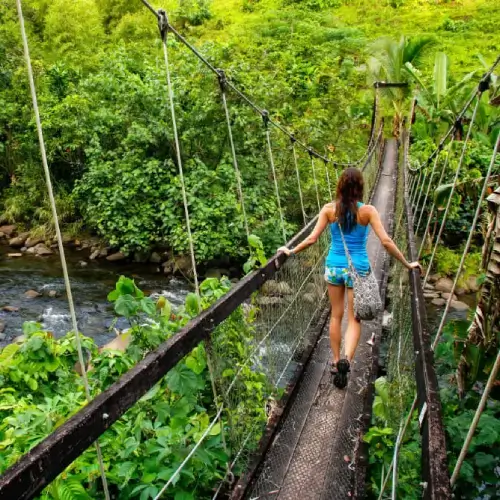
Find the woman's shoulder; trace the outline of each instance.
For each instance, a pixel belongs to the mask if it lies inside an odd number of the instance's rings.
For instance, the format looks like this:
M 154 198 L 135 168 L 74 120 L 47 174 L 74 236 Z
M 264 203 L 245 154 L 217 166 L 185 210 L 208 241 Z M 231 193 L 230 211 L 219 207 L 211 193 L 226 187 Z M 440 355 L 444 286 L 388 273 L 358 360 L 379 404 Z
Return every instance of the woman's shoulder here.
M 330 223 L 334 222 L 335 220 L 335 202 L 331 202 L 324 205 L 321 211 L 326 214 Z
M 371 219 L 372 214 L 377 213 L 377 209 L 372 205 L 368 204 L 364 204 L 359 207 L 358 212 L 358 218 L 362 219 L 361 220 L 361 223 L 365 225 L 369 223 Z

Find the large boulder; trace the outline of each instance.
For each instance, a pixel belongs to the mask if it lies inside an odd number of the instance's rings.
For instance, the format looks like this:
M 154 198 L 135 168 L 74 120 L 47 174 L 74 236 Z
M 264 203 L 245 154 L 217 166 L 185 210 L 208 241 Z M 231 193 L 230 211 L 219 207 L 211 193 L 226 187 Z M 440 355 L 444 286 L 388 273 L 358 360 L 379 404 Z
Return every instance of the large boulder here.
M 25 246 L 28 248 L 34 247 L 40 243 L 44 242 L 43 241 L 42 238 L 35 238 L 29 237 L 25 242 Z
M 40 243 L 33 247 L 35 250 L 35 254 L 38 256 L 45 256 L 52 255 L 54 252 L 50 249 L 43 243 Z
M 470 308 L 469 307 L 466 303 L 459 301 L 452 300 L 450 306 L 451 304 L 451 308 L 458 311 L 466 311 Z
M 9 242 L 9 246 L 10 246 L 14 248 L 20 248 L 24 246 L 27 239 L 28 239 L 29 233 L 24 233 L 22 234 L 21 234 L 16 237 L 10 239 Z
M 7 237 L 10 237 L 15 233 L 16 227 L 15 225 L 3 225 L 5 226 L 0 226 L 0 232 L 4 233 Z
M 447 292 L 443 292 L 445 293 L 442 293 L 442 297 L 447 300 L 448 300 L 451 294 Z M 454 294 L 452 298 L 453 302 L 454 301 L 458 300 L 457 296 Z
M 121 252 L 116 252 L 106 257 L 106 261 L 107 260 L 111 262 L 121 261 L 125 259 L 126 259 L 126 255 Z
M 477 277 L 475 276 L 470 276 L 467 280 L 466 285 L 467 283 L 467 286 L 471 292 L 476 292 L 478 291 L 480 287 L 478 283 L 477 282 Z
M 438 280 L 435 284 L 435 289 L 439 291 L 444 292 L 450 293 L 453 287 L 453 282 L 450 278 L 444 277 Z
M 446 300 L 442 298 L 437 298 L 432 300 L 432 304 L 438 307 L 444 306 L 446 304 Z
M 157 264 L 161 263 L 162 259 L 161 255 L 159 253 L 155 252 L 153 252 L 150 257 L 149 261 L 152 263 Z

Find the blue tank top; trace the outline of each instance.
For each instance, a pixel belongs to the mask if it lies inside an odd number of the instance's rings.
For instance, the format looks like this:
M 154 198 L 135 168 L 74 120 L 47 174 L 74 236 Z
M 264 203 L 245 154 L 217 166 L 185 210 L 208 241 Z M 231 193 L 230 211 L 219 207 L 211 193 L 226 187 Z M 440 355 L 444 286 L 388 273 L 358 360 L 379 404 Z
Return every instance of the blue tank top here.
M 357 271 L 362 273 L 370 271 L 370 264 L 366 248 L 366 246 L 369 230 L 369 225 L 364 226 L 358 223 L 354 227 L 349 234 L 344 232 L 345 240 L 354 266 Z M 329 252 L 326 259 L 326 267 L 333 267 L 348 268 L 348 263 L 339 228 L 338 222 L 330 223 L 331 237 L 331 244 Z M 364 203 L 358 202 L 358 209 Z

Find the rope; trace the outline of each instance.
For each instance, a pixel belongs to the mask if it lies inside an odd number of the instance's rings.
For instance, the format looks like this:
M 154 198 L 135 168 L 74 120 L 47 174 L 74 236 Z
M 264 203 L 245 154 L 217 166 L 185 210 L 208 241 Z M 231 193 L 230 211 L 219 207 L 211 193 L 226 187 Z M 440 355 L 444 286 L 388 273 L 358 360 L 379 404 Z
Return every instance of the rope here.
M 450 481 L 451 485 L 454 486 L 459 474 L 469 448 L 480 418 L 483 412 L 487 402 L 487 400 L 495 382 L 497 374 L 500 368 L 500 351 L 499 349 L 495 363 L 490 373 L 488 380 L 477 409 L 467 435 L 456 464 Z
M 189 246 L 192 267 L 193 271 L 196 294 L 199 295 L 199 286 L 193 240 L 190 223 L 190 219 L 188 206 L 187 195 L 181 157 L 180 148 L 174 103 L 173 90 L 171 80 L 167 44 L 167 33 L 170 27 L 165 11 L 159 9 L 158 14 L 158 21 L 162 42 L 163 51 L 165 63 L 168 92 L 174 136 L 175 147 L 182 193 Z
M 499 132 L 495 145 L 487 173 L 485 177 L 480 196 L 478 202 L 465 247 L 454 280 L 453 285 L 444 310 L 437 333 L 432 345 L 434 351 L 442 332 L 453 297 L 456 287 L 464 266 L 466 258 L 470 248 L 473 239 L 476 226 L 481 212 L 482 204 L 486 194 L 491 173 L 495 163 L 498 149 L 500 145 L 500 134 Z
M 446 222 L 458 179 L 467 148 L 468 143 L 475 120 L 480 102 L 481 94 L 482 93 L 478 92 L 475 106 L 463 146 L 462 151 L 453 182 L 451 191 L 448 200 L 436 241 L 423 283 L 423 287 L 425 287 L 432 269 L 433 262 L 439 245 Z
M 424 172 L 421 188 L 418 192 L 415 209 L 414 211 L 415 215 L 418 213 L 420 204 L 420 200 L 422 199 L 422 195 L 424 191 L 427 178 L 427 172 L 425 169 Z M 422 206 L 422 210 L 423 212 L 423 208 Z M 435 157 L 438 158 L 438 157 L 439 156 Z
M 83 355 L 80 333 L 78 328 L 71 286 L 67 266 L 57 210 L 47 158 L 46 151 L 35 86 L 27 37 L 22 9 L 21 0 L 16 0 L 18 14 L 26 64 L 32 101 L 35 117 L 43 168 L 53 217 L 64 280 L 68 301 L 71 320 L 76 342 L 78 357 L 81 369 L 82 377 L 87 401 L 91 402 L 91 397 L 86 367 Z M 99 443 L 96 440 L 95 445 L 99 469 L 102 481 L 103 488 L 106 500 L 110 499 L 101 450 Z
M 265 128 L 266 138 L 269 160 L 271 166 L 275 188 L 277 202 L 280 218 L 283 239 L 285 244 L 287 243 L 286 237 L 286 233 L 283 214 L 280 198 L 279 187 L 277 179 L 276 172 L 272 150 L 270 135 L 270 131 L 268 125 L 268 112 L 263 113 L 263 117 Z
M 238 193 L 241 205 L 247 239 L 249 239 L 250 235 L 246 213 L 245 205 L 242 187 L 241 174 L 238 165 L 234 141 L 233 138 L 229 111 L 226 96 L 226 88 L 227 82 L 225 74 L 223 70 L 219 70 L 218 74 L 221 91 L 222 100 L 225 113 L 228 131 L 228 135 L 230 144 L 233 162 L 236 177 Z
M 297 180 L 298 190 L 300 202 L 301 209 L 304 222 L 304 226 L 307 225 L 307 220 L 305 211 L 304 207 L 302 190 L 301 187 L 300 174 L 299 172 L 297 156 L 295 146 L 295 139 L 291 140 L 294 164 Z
M 314 161 L 314 156 L 312 151 L 309 151 L 310 156 L 311 160 L 311 164 L 313 176 L 313 179 L 315 187 L 317 201 L 318 207 L 318 212 L 321 211 L 321 207 L 319 191 L 317 181 L 315 168 Z
M 414 206 L 417 192 L 420 185 L 420 181 L 422 177 L 422 170 L 420 170 L 417 181 L 416 182 L 414 185 L 412 193 L 410 195 L 410 202 L 412 206 Z

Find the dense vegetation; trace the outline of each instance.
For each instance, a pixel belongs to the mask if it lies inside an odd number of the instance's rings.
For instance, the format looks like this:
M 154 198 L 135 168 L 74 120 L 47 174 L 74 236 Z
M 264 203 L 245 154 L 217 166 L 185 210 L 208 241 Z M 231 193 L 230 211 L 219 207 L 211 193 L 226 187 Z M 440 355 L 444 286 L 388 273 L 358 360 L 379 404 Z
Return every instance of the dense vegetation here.
M 24 4 L 50 166 L 56 187 L 58 207 L 67 232 L 78 234 L 85 230 L 96 232 L 111 245 L 129 251 L 163 247 L 182 253 L 187 250 L 179 185 L 156 22 L 140 2 L 85 0 L 76 2 L 27 0 Z M 348 2 L 332 1 L 284 2 L 275 0 L 210 2 L 206 0 L 184 0 L 166 3 L 174 24 L 179 27 L 248 94 L 319 150 L 332 144 L 336 158 L 357 158 L 366 140 L 359 141 L 360 132 L 369 128 L 372 96 L 366 64 L 372 40 L 383 34 L 435 33 L 435 48 L 448 51 L 456 77 L 478 67 L 477 54 L 490 59 L 494 49 L 493 36 L 494 2 L 468 1 L 457 4 L 426 2 L 416 11 L 413 2 Z M 217 82 L 186 49 L 170 39 L 172 70 L 197 257 L 205 261 L 223 255 L 240 257 L 244 233 Z M 42 174 L 15 8 L 4 1 L 0 6 L 0 60 L 0 188 L 2 221 L 22 223 L 37 234 L 51 236 L 52 222 Z M 278 245 L 276 202 L 263 143 L 261 119 L 231 95 L 230 105 L 251 230 L 262 238 L 267 248 Z M 291 235 L 300 214 L 287 140 L 274 138 L 283 202 Z M 300 158 L 308 211 L 314 211 L 314 197 L 307 157 Z M 432 64 L 422 66 L 423 75 L 431 74 Z
M 409 90 L 385 94 L 384 111 L 392 125 L 386 133 L 397 133 L 413 92 L 418 92 L 419 110 L 413 129 L 412 159 L 423 160 L 431 151 L 487 65 L 496 57 L 495 29 L 498 23 L 498 1 L 465 0 L 461 2 L 401 0 L 374 2 L 359 0 L 184 0 L 165 2 L 174 23 L 252 98 L 322 153 L 327 145 L 337 159 L 358 158 L 366 145 L 371 116 L 372 92 L 368 85 L 376 79 L 409 81 Z M 165 76 L 155 21 L 139 1 L 83 0 L 25 0 L 24 5 L 46 142 L 59 211 L 67 233 L 96 232 L 113 247 L 129 252 L 162 247 L 181 254 L 187 251 L 183 209 L 165 86 Z M 223 256 L 246 259 L 247 248 L 218 83 L 174 38 L 169 39 L 176 104 L 197 258 L 205 261 Z M 152 498 L 181 460 L 193 437 L 202 433 L 215 413 L 203 350 L 200 346 L 102 437 L 111 488 L 124 498 Z M 76 358 L 73 335 L 56 340 L 38 325 L 26 324 L 26 339 L 0 352 L 0 452 L 2 471 L 84 404 L 84 390 L 73 368 Z M 14 5 L 0 3 L 0 221 L 20 223 L 37 235 L 52 237 L 53 227 L 43 179 Z M 110 297 L 118 315 L 132 319 L 133 341 L 126 353 L 100 353 L 89 338 L 84 345 L 92 355 L 91 390 L 96 395 L 199 312 L 200 305 L 191 297 L 185 307 L 173 314 L 168 303 L 153 303 L 124 278 Z M 251 230 L 273 251 L 280 242 L 279 219 L 260 118 L 233 95 L 229 96 L 232 122 Z M 475 181 L 485 175 L 494 138 L 500 127 L 498 109 L 488 105 L 486 95 L 480 109 L 481 128 L 474 132 L 462 177 L 436 267 L 439 274 L 453 276 L 476 196 Z M 458 399 L 454 377 L 453 343 L 466 327 L 451 325 L 446 334 L 439 371 L 450 452 L 455 456 L 478 396 L 476 384 L 485 378 L 484 370 L 471 380 L 466 398 Z M 493 401 L 482 420 L 477 441 L 460 480 L 464 493 L 492 485 L 500 457 L 491 445 L 498 442 L 498 404 Z M 199 460 L 194 460 L 174 487 L 176 500 L 202 498 L 224 474 L 224 455 L 219 429 L 214 428 Z M 374 426 L 366 438 L 371 442 L 372 486 L 375 495 L 390 459 L 400 416 L 391 414 L 387 397 L 390 382 L 378 381 Z M 94 451 L 89 450 L 43 494 L 50 499 L 76 498 L 99 497 Z M 288 140 L 273 132 L 274 149 L 289 236 L 299 226 L 301 217 Z M 221 333 L 227 362 L 237 364 L 252 347 L 252 317 L 239 310 Z M 403 499 L 418 495 L 418 426 L 415 421 L 402 455 L 399 484 Z M 268 392 L 259 370 L 247 370 L 249 393 L 256 403 L 247 418 L 264 423 L 263 407 Z M 315 211 L 315 195 L 307 156 L 301 153 L 300 162 L 307 213 Z M 462 279 L 480 274 L 479 253 L 485 225 L 482 221 Z M 210 280 L 203 286 L 202 308 L 227 291 L 229 283 Z M 436 199 L 441 204 L 457 163 L 454 155 Z M 171 461 L 166 468 L 156 469 L 158 455 Z M 141 320 L 147 315 L 153 322 L 145 327 Z M 498 92 L 494 84 L 488 98 Z

